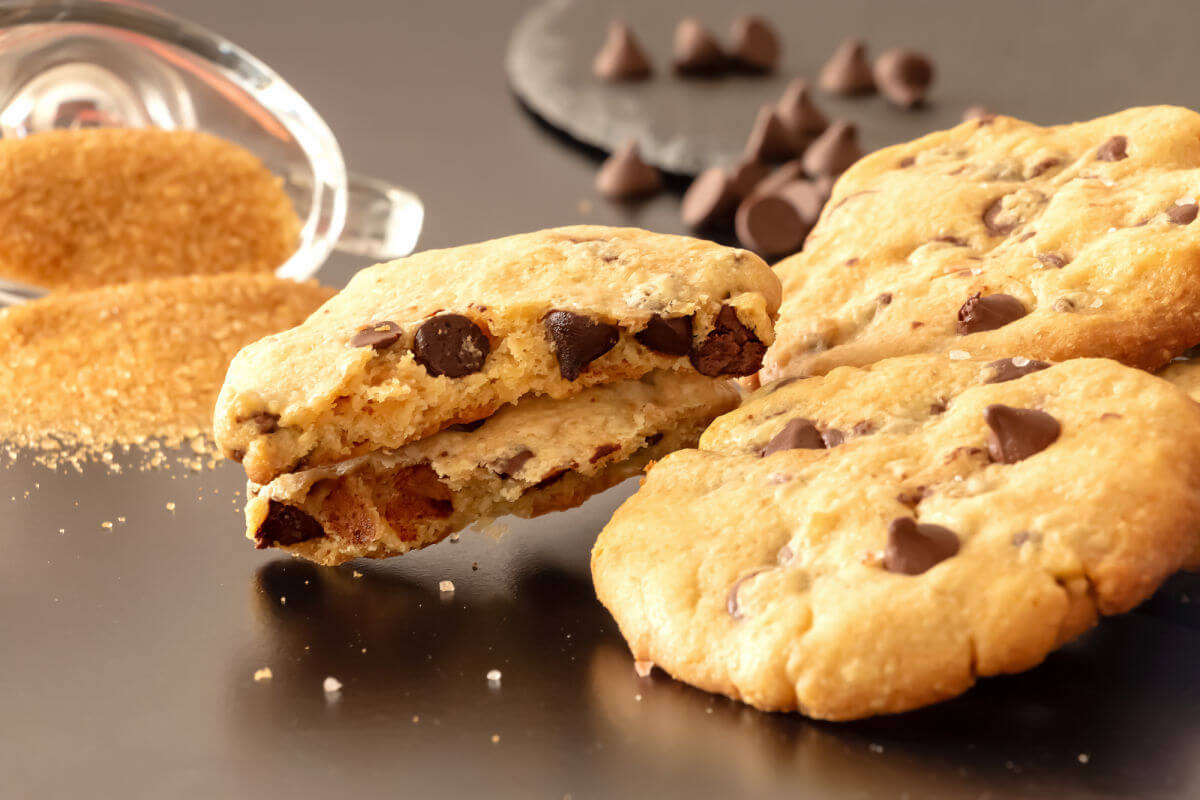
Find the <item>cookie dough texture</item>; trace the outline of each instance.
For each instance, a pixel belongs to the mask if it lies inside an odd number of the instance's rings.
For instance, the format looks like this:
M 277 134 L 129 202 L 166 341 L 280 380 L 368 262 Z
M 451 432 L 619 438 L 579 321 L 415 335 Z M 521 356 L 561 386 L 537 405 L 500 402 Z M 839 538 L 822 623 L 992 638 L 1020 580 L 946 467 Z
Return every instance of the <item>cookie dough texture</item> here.
M 822 374 L 839 365 L 864 365 L 896 355 L 961 350 L 978 357 L 999 358 L 1015 353 L 1051 360 L 1099 356 L 1154 370 L 1200 340 L 1200 223 L 1195 222 L 1200 186 L 1200 115 L 1180 107 L 1137 108 L 1083 123 L 1045 128 L 1003 116 L 982 118 L 868 155 L 843 174 L 802 252 L 777 264 L 786 299 L 780 313 L 777 342 L 768 353 L 761 376 L 764 382 L 786 375 Z M 1016 311 L 961 326 L 959 312 L 976 295 L 1007 295 L 1019 302 Z
M 1200 406 L 1162 379 L 1106 360 L 1079 359 L 1002 380 L 990 362 L 927 355 L 885 360 L 867 369 L 837 368 L 824 377 L 768 385 L 709 427 L 697 449 L 679 451 L 654 464 L 639 491 L 619 509 L 594 546 L 592 566 L 598 596 L 615 617 L 636 659 L 650 659 L 680 680 L 770 710 L 797 710 L 816 718 L 843 720 L 908 710 L 958 695 L 983 676 L 1026 670 L 1104 616 L 1130 610 L 1184 563 L 1200 532 Z M 1050 414 L 1061 428 L 1052 442 L 1015 463 L 993 463 L 985 409 L 996 404 Z M 933 565 L 915 575 L 891 570 L 896 519 L 950 530 L 953 548 L 942 548 Z M 759 453 L 800 417 L 809 420 L 831 444 L 821 449 L 783 449 L 764 457 Z
M 384 558 L 434 543 L 469 525 L 509 514 L 526 517 L 574 507 L 593 494 L 641 471 L 651 459 L 694 444 L 710 420 L 735 406 L 739 395 L 730 382 L 659 370 L 635 380 L 594 387 L 562 401 L 533 396 L 502 409 L 473 430 L 447 430 L 393 451 L 356 458 L 339 464 L 280 476 L 265 486 L 250 484 L 246 512 L 249 536 L 259 547 L 278 546 L 317 562 L 332 565 L 357 557 Z
M 280 182 L 253 154 L 233 143 L 198 131 L 111 128 L 49 131 L 22 138 L 0 138 L 0 276 L 51 289 L 80 289 L 139 280 L 195 274 L 242 272 L 272 273 L 295 252 L 302 226 Z
M 780 300 L 778 279 L 762 260 L 748 252 L 690 238 L 595 226 L 579 226 L 531 233 L 452 249 L 430 251 L 359 272 L 342 292 L 300 326 L 245 348 L 231 365 L 215 417 L 217 439 L 227 456 L 243 461 L 249 479 L 265 484 L 282 473 L 331 464 L 381 449 L 397 448 L 455 424 L 476 421 L 529 394 L 563 399 L 595 385 L 636 378 L 656 369 L 736 375 L 756 371 L 764 347 L 773 341 L 773 322 Z M 473 338 L 468 344 L 422 357 L 421 332 L 431 318 L 452 315 Z M 639 340 L 655 321 L 689 321 L 678 354 L 662 353 Z M 448 364 L 463 374 L 434 374 L 428 365 Z M 563 320 L 556 342 L 548 323 Z M 359 331 L 375 325 L 366 345 Z

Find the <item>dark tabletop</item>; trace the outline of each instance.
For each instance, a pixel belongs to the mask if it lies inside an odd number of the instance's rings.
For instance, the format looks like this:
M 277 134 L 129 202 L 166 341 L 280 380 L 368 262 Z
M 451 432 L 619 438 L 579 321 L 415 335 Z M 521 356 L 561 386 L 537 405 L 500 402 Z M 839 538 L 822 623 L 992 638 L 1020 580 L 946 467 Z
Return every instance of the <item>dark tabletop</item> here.
M 602 523 L 634 486 L 628 482 L 574 511 L 518 523 L 499 540 L 477 532 L 393 561 L 325 569 L 254 549 L 242 537 L 240 469 L 53 473 L 22 458 L 0 471 L 0 797 L 641 797 L 767 796 L 852 798 L 1200 797 L 1200 577 L 1179 576 L 1137 612 L 1105 623 L 1027 674 L 987 680 L 960 699 L 911 714 L 850 724 L 815 723 L 794 715 L 770 715 L 673 683 L 660 672 L 640 680 L 611 619 L 592 595 L 588 550 Z M 427 203 L 422 247 L 444 246 L 568 222 L 626 223 L 679 232 L 677 197 L 667 194 L 629 211 L 599 201 L 591 187 L 597 157 L 532 120 L 506 89 L 503 67 L 507 37 L 524 6 L 514 2 L 339 0 L 173 0 L 165 6 L 231 37 L 273 66 L 309 98 L 336 131 L 352 168 L 408 185 Z M 1200 105 L 1194 67 L 1200 7 L 1180 2 L 802 3 L 797 0 L 778 13 L 795 41 L 818 42 L 793 51 L 788 67 L 812 72 L 841 34 L 862 33 L 877 47 L 910 43 L 936 54 L 945 76 L 928 117 L 897 116 L 875 101 L 856 110 L 870 144 L 913 135 L 976 101 L 1045 123 L 1085 118 L 1134 104 L 1167 101 Z M 658 39 L 689 6 L 627 2 L 630 19 Z M 338 256 L 321 277 L 339 286 L 360 263 Z M 722 27 L 731 13 L 714 0 L 700 6 Z M 345 685 L 331 698 L 321 688 L 328 675 Z M 437 591 L 443 578 L 456 583 L 452 598 Z M 252 678 L 261 666 L 274 672 L 269 683 Z M 503 672 L 498 687 L 484 677 L 491 668 Z

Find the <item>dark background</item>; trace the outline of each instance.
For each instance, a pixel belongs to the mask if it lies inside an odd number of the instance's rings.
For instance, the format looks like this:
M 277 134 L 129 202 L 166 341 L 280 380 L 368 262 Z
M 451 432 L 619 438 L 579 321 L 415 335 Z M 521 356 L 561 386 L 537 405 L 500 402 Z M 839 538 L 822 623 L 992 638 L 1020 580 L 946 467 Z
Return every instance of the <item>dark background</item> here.
M 479 533 L 389 562 L 324 569 L 253 549 L 242 537 L 240 469 L 52 473 L 22 458 L 0 471 L 0 797 L 318 797 L 341 796 L 669 797 L 748 796 L 903 798 L 948 797 L 1194 797 L 1200 794 L 1199 579 L 1180 576 L 1136 613 L 1106 623 L 1028 674 L 988 680 L 959 700 L 907 715 L 838 726 L 767 714 L 675 684 L 660 673 L 639 680 L 610 618 L 594 599 L 587 568 L 588 548 L 606 518 L 633 486 L 627 483 L 575 511 L 519 523 L 499 541 Z M 281 72 L 320 111 L 338 135 L 351 168 L 407 185 L 425 200 L 424 249 L 572 222 L 624 223 L 677 232 L 677 198 L 668 193 L 632 210 L 609 205 L 592 194 L 596 154 L 573 146 L 534 121 L 508 93 L 503 68 L 507 37 L 525 4 L 509 2 L 338 0 L 172 0 L 163 6 L 226 34 Z M 787 76 L 814 71 L 842 34 L 861 33 L 877 46 L 911 43 L 935 54 L 944 73 L 932 107 L 921 115 L 894 113 L 877 100 L 853 106 L 821 102 L 861 122 L 872 147 L 949 123 L 974 101 L 1046 123 L 1085 118 L 1142 102 L 1197 103 L 1194 38 L 1200 7 L 1184 3 L 860 3 L 764 3 L 744 9 L 772 11 L 788 44 Z M 695 9 L 719 28 L 735 8 L 713 1 L 691 5 L 629 2 L 626 11 L 659 59 L 675 19 Z M 739 138 L 750 123 L 716 96 L 709 105 Z M 362 263 L 339 255 L 321 277 L 338 286 Z M 328 700 L 320 687 L 327 675 L 345 684 L 339 696 Z M 439 596 L 440 579 L 456 582 L 453 598 Z M 255 684 L 252 673 L 266 665 L 275 679 Z M 502 685 L 489 688 L 485 673 L 501 669 Z M 589 61 L 602 32 L 578 54 Z

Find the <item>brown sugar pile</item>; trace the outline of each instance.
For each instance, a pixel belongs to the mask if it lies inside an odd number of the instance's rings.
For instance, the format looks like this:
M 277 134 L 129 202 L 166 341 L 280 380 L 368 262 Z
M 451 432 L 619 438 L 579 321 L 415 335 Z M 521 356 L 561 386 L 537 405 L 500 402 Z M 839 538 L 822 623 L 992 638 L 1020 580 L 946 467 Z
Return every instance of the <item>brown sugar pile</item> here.
M 241 347 L 264 336 L 298 325 L 335 291 L 310 282 L 298 283 L 267 275 L 231 274 L 218 276 L 198 276 L 134 283 L 79 292 L 56 293 L 46 298 L 0 311 L 0 438 L 13 459 L 21 449 L 38 451 L 38 460 L 52 468 L 61 462 L 110 461 L 112 445 L 152 442 L 151 449 L 190 442 L 196 454 L 211 452 L 210 435 L 214 405 L 229 362 Z
M 200 132 L 117 128 L 50 131 L 16 139 L 0 139 L 0 277 L 50 289 L 75 289 L 179 275 L 274 271 L 297 249 L 300 222 L 279 180 L 252 154 L 233 143 Z

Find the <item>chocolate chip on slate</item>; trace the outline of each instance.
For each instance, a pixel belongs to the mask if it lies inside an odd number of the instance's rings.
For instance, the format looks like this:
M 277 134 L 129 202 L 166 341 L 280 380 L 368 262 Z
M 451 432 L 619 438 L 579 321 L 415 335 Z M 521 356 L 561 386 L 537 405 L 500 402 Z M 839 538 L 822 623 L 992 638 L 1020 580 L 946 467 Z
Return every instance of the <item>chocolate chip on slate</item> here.
M 627 24 L 619 20 L 609 23 L 607 39 L 593 61 L 593 73 L 601 79 L 615 81 L 625 81 L 645 79 L 651 75 L 652 69 L 643 49 Z
M 381 321 L 362 327 L 350 340 L 350 346 L 355 347 L 372 347 L 377 350 L 383 350 L 398 341 L 401 335 L 401 327 L 395 323 L 390 321 Z
M 1097 160 L 1111 162 L 1122 160 L 1127 157 L 1127 147 L 1128 141 L 1126 136 L 1119 135 L 1112 137 L 1105 142 L 1097 149 L 1096 156 Z
M 822 440 L 826 448 L 831 449 L 843 444 L 845 440 L 845 436 L 843 432 L 834 428 L 830 428 L 821 433 Z
M 969 298 L 958 310 L 958 334 L 964 335 L 997 329 L 1026 315 L 1027 311 L 1020 300 L 1010 295 L 999 293 L 986 296 L 976 293 Z
M 681 217 L 683 222 L 691 228 L 698 229 L 725 228 L 731 224 L 740 198 L 738 193 L 735 189 L 733 179 L 721 167 L 712 167 L 699 174 L 692 182 L 683 197 L 681 207 Z
M 862 156 L 863 152 L 859 145 L 856 125 L 843 120 L 837 120 L 806 149 L 803 158 L 803 164 L 806 172 L 813 176 L 835 176 L 841 174 Z
M 763 181 L 770 171 L 768 166 L 753 160 L 744 160 L 732 169 L 730 173 L 733 190 L 739 199 L 744 198 L 753 192 L 762 180 Z
M 544 320 L 545 327 L 555 346 L 555 353 L 562 377 L 569 381 L 575 381 L 589 364 L 612 349 L 617 343 L 619 336 L 619 326 L 596 321 L 587 316 L 568 311 L 555 310 L 548 313 Z
M 689 17 L 680 21 L 676 28 L 674 36 L 673 59 L 674 68 L 677 73 L 684 76 L 711 77 L 723 72 L 728 66 L 728 60 L 717 41 L 704 27 L 698 19 Z
M 828 119 L 813 103 L 808 82 L 800 77 L 791 82 L 776 105 L 777 114 L 785 130 L 792 139 L 794 150 L 801 152 L 828 127 Z
M 774 257 L 790 254 L 799 249 L 812 224 L 806 222 L 792 203 L 776 194 L 765 194 L 756 192 L 741 203 L 735 215 L 735 231 L 742 245 L 766 257 Z
M 1049 368 L 1051 364 L 1044 361 L 1020 357 L 1002 359 L 990 362 L 987 366 L 993 369 L 993 375 L 985 383 L 1001 383 L 1011 381 L 1029 374 Z
M 731 36 L 732 46 L 730 54 L 736 66 L 745 71 L 756 73 L 769 73 L 775 69 L 779 57 L 780 49 L 778 37 L 772 26 L 759 16 L 747 15 L 734 19 L 731 28 Z
M 998 404 L 988 405 L 984 412 L 985 421 L 991 430 L 988 442 L 988 453 L 993 461 L 1008 464 L 1016 463 L 1040 452 L 1056 441 L 1061 433 L 1061 426 L 1054 417 L 1040 410 L 1015 408 Z
M 1060 269 L 1066 265 L 1069 260 L 1063 255 L 1056 253 L 1039 253 L 1036 257 L 1043 266 L 1050 268 Z
M 1167 212 L 1167 216 L 1172 223 L 1179 225 L 1187 225 L 1196 219 L 1200 206 L 1194 203 L 1189 203 L 1180 205 L 1178 204 L 1171 207 Z
M 822 90 L 838 94 L 863 94 L 873 92 L 875 87 L 872 71 L 866 57 L 866 47 L 863 41 L 851 38 L 843 41 L 820 71 L 818 84 Z
M 433 377 L 442 376 L 458 378 L 481 370 L 490 352 L 490 342 L 481 329 L 469 318 L 456 314 L 442 314 L 425 321 L 415 333 L 412 347 L 415 360 L 424 367 Z
M 493 471 L 502 479 L 507 480 L 520 471 L 523 466 L 534 456 L 533 452 L 527 448 L 523 448 L 514 454 L 498 460 L 493 464 Z
M 930 524 L 921 524 L 908 517 L 893 519 L 888 528 L 888 539 L 883 562 L 884 568 L 890 572 L 907 575 L 918 575 L 958 553 L 960 545 L 957 535 L 946 527 Z
M 277 431 L 280 418 L 279 414 L 273 414 L 265 411 L 253 414 L 248 419 L 254 426 L 260 434 L 269 434 Z
M 744 150 L 744 157 L 748 160 L 764 163 L 782 161 L 796 155 L 792 140 L 772 106 L 766 105 L 761 107 L 753 125 Z
M 673 356 L 682 356 L 689 352 L 692 342 L 692 317 L 664 318 L 658 315 L 653 315 L 645 328 L 635 334 L 635 339 L 645 347 L 656 352 Z
M 766 347 L 754 333 L 742 323 L 733 307 L 723 306 L 715 319 L 713 328 L 701 342 L 694 343 L 688 358 L 698 372 L 709 377 L 723 375 L 748 376 L 760 369 Z
M 888 100 L 903 108 L 910 108 L 922 103 L 934 79 L 935 70 L 931 60 L 920 52 L 899 48 L 885 50 L 876 60 L 874 70 L 875 82 L 880 91 Z
M 988 110 L 987 108 L 981 105 L 973 105 L 964 110 L 962 121 L 979 121 L 981 125 L 988 124 L 994 121 L 996 115 Z
M 765 195 L 774 193 L 779 188 L 793 181 L 803 179 L 805 174 L 801 159 L 793 159 L 782 164 L 777 167 L 759 181 L 755 187 L 753 193 Z
M 275 544 L 287 546 L 324 536 L 324 530 L 319 522 L 301 509 L 278 502 L 271 499 L 268 504 L 268 512 L 266 518 L 255 533 L 255 545 L 257 549 L 264 549 Z
M 815 182 L 803 180 L 794 180 L 778 188 L 774 194 L 790 202 L 800 215 L 801 219 L 810 229 L 817 222 L 828 196 Z
M 826 449 L 826 443 L 816 425 L 810 420 L 803 418 L 797 418 L 788 422 L 779 433 L 772 438 L 761 450 L 761 456 L 765 457 L 777 452 L 794 449 Z
M 596 188 L 600 194 L 611 199 L 624 200 L 647 196 L 655 193 L 661 189 L 662 181 L 661 176 L 657 168 L 643 161 L 636 141 L 629 139 L 604 161 L 596 177 Z

